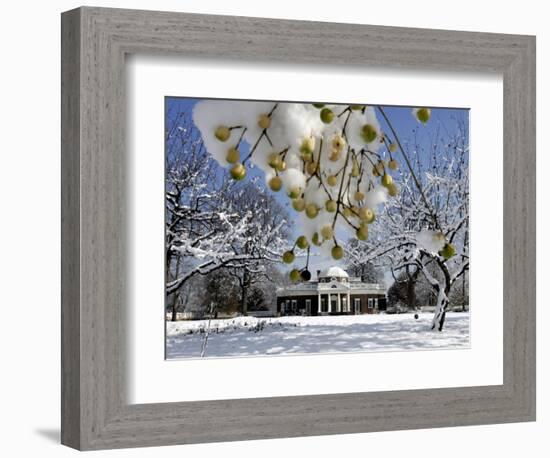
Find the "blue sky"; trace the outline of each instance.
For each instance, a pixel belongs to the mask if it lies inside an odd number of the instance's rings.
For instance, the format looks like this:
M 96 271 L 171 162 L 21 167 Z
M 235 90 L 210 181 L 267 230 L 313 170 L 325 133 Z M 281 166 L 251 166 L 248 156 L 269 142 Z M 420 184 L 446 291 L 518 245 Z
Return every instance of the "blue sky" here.
M 413 116 L 411 107 L 393 106 L 382 106 L 400 138 L 405 150 L 412 148 L 415 144 L 419 146 L 419 158 L 422 168 L 429 166 L 431 146 L 438 140 L 443 141 L 455 133 L 459 121 L 468 129 L 469 123 L 469 110 L 465 109 L 445 108 L 431 108 L 431 120 L 425 125 L 420 124 Z M 166 97 L 165 102 L 167 121 L 182 112 L 191 112 L 196 103 L 203 99 L 198 99 L 182 97 Z M 291 216 L 293 211 L 288 198 L 284 193 L 274 193 L 276 198 L 288 211 Z M 312 260 L 316 268 L 322 268 L 339 263 L 330 259 L 321 258 Z M 262 171 L 255 166 L 247 175 L 247 179 L 264 176 Z M 389 133 L 390 129 L 382 117 L 376 113 L 383 130 Z M 243 145 L 245 149 L 242 153 L 246 153 L 247 145 Z M 295 232 L 294 237 L 301 235 Z M 263 179 L 259 181 L 264 183 Z

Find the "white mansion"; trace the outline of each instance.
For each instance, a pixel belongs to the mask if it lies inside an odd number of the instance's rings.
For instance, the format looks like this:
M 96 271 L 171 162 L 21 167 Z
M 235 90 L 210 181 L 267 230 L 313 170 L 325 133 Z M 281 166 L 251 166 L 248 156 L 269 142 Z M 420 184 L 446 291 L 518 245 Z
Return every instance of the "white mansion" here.
M 316 315 L 342 314 L 349 315 L 371 313 L 377 313 L 386 309 L 386 290 L 382 285 L 375 283 L 366 283 L 359 277 L 350 277 L 341 267 L 331 267 L 326 270 L 317 272 L 317 279 L 277 289 L 277 314 L 284 315 L 305 315 L 309 316 Z

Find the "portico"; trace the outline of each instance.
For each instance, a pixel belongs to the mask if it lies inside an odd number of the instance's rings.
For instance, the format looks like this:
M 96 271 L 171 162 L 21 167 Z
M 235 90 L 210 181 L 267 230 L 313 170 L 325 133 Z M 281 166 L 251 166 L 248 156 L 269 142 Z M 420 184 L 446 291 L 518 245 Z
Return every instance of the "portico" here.
M 326 293 L 319 291 L 318 294 L 318 311 L 317 309 L 318 315 L 324 314 L 337 313 L 343 313 L 350 312 L 350 293 L 348 289 L 348 291 L 330 292 Z

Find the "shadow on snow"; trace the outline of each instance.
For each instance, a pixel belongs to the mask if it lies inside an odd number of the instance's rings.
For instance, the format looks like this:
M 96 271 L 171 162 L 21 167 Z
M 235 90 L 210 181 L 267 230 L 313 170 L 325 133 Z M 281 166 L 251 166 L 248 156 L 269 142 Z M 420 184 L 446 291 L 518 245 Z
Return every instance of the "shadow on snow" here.
M 253 326 L 228 326 L 216 332 L 216 328 L 211 328 L 205 357 L 248 356 L 371 351 L 402 350 L 451 349 L 469 347 L 469 314 L 460 313 L 454 314 L 448 313 L 443 332 L 439 332 L 430 330 L 432 314 L 421 314 L 417 321 L 412 314 L 396 315 L 394 319 L 385 319 L 381 321 L 351 323 L 343 325 L 322 323 L 323 317 L 319 317 L 316 321 L 308 318 L 303 324 L 297 316 L 295 322 L 278 322 L 277 319 L 265 320 L 268 324 L 261 330 L 255 332 Z M 205 334 L 195 331 L 190 335 L 189 328 L 183 328 L 167 333 L 166 348 L 167 359 L 190 358 L 199 358 Z

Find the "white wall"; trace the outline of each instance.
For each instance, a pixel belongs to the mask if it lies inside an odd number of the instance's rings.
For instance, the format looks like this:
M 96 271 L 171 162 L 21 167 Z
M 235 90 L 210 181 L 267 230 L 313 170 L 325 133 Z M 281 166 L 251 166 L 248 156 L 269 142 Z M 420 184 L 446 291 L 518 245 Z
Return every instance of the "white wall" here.
M 78 6 L 77 2 L 58 0 L 52 2 L 24 1 L 5 2 L 2 9 L 3 20 L 0 29 L 2 51 L 0 111 L 0 248 L 0 348 L 4 366 L 0 380 L 0 419 L 3 433 L 0 448 L 4 456 L 68 456 L 77 453 L 58 444 L 60 348 L 59 325 L 60 276 L 59 209 L 59 44 L 60 12 Z M 341 0 L 334 2 L 284 0 L 246 2 L 242 0 L 189 0 L 185 2 L 164 0 L 96 1 L 96 5 L 206 13 L 378 24 L 538 35 L 538 71 L 539 229 L 539 286 L 544 282 L 544 255 L 549 253 L 543 234 L 548 231 L 548 217 L 542 214 L 542 200 L 548 197 L 548 183 L 543 190 L 541 171 L 550 164 L 546 154 L 550 146 L 542 136 L 544 126 L 550 122 L 548 92 L 542 81 L 549 80 L 549 50 L 550 34 L 543 8 L 544 2 L 527 0 L 521 1 L 485 2 L 465 0 L 460 2 L 416 1 L 361 2 L 357 0 Z M 348 453 L 352 455 L 426 457 L 437 456 L 456 457 L 486 451 L 497 457 L 547 456 L 550 406 L 548 392 L 549 313 L 542 307 L 549 299 L 539 294 L 538 329 L 538 419 L 537 423 L 277 440 L 119 451 L 100 452 L 99 456 L 221 456 L 295 456 L 299 454 L 333 456 Z

